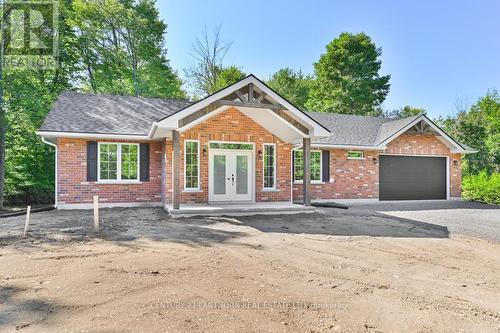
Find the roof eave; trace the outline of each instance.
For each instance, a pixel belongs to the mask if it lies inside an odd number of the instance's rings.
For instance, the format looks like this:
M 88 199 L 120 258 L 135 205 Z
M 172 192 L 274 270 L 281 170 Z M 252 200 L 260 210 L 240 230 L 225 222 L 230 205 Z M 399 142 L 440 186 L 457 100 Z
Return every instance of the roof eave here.
M 129 140 L 140 141 L 150 141 L 155 140 L 147 135 L 138 134 L 110 133 L 100 133 L 78 132 L 50 131 L 38 130 L 34 133 L 38 135 L 43 138 L 80 138 L 85 139 L 89 138 L 104 139 Z
M 342 149 L 346 149 L 367 150 L 385 150 L 387 146 L 383 145 L 379 145 L 375 146 L 371 145 L 362 145 L 340 144 L 318 143 L 316 143 L 312 142 L 311 146 L 317 148 L 321 148 Z

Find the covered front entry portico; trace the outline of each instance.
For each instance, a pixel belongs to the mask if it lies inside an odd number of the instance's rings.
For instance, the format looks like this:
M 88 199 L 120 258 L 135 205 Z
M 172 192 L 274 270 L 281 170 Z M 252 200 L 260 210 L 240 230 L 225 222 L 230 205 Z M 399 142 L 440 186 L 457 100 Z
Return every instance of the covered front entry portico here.
M 302 146 L 304 151 L 303 166 L 303 177 L 304 205 L 310 205 L 310 153 L 311 139 L 322 138 L 331 135 L 327 130 L 306 114 L 296 108 L 252 75 L 154 124 L 151 137 L 166 138 L 166 184 L 165 207 L 175 211 L 189 204 L 230 204 L 292 201 L 292 148 Z M 172 155 L 172 183 L 169 182 L 168 167 Z M 186 142 L 193 143 L 188 156 L 186 156 Z M 273 163 L 269 163 L 269 149 L 271 145 Z M 189 170 L 185 163 L 189 157 Z M 185 186 L 189 176 L 189 189 Z M 173 150 L 170 156 L 169 147 Z

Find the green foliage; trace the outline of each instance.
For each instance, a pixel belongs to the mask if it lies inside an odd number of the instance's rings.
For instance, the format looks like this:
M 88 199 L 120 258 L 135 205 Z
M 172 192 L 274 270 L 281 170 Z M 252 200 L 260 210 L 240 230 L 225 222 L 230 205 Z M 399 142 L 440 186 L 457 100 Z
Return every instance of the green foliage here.
M 311 76 L 303 74 L 300 70 L 298 71 L 285 67 L 275 72 L 267 83 L 269 86 L 296 106 L 304 110 L 309 97 L 309 95 L 313 79 Z
M 381 57 L 381 49 L 376 47 L 369 36 L 363 33 L 354 34 L 343 33 L 326 46 L 326 51 L 314 65 L 316 78 L 313 82 L 309 99 L 305 106 L 313 111 L 366 115 L 377 114 L 377 109 L 387 96 L 390 86 L 390 75 L 380 76 L 381 61 L 377 58 Z
M 421 108 L 413 107 L 408 105 L 401 108 L 390 111 L 384 112 L 384 116 L 390 118 L 403 118 L 427 113 L 425 109 Z
M 6 140 L 6 159 L 5 190 L 6 198 L 9 203 L 45 203 L 53 201 L 54 187 L 54 149 L 41 141 L 35 132 L 41 125 L 55 99 L 61 91 L 78 89 L 100 93 L 133 94 L 137 92 L 142 96 L 172 98 L 186 96 L 181 89 L 181 82 L 176 73 L 171 69 L 165 56 L 164 37 L 166 26 L 159 18 L 154 1 L 148 0 L 132 1 L 127 0 L 85 1 L 81 0 L 69 1 L 60 0 L 59 5 L 59 67 L 55 70 L 43 70 L 4 69 L 3 88 L 4 106 L 7 121 Z
M 217 67 L 217 72 L 216 79 L 213 85 L 206 88 L 209 94 L 213 93 L 230 85 L 244 78 L 247 75 L 238 67 L 234 66 L 230 66 L 221 69 Z
M 68 21 L 75 32 L 77 42 L 80 47 L 82 88 L 97 93 L 105 93 L 153 97 L 182 98 L 186 96 L 181 87 L 182 82 L 170 66 L 166 56 L 164 36 L 166 32 L 166 24 L 159 18 L 159 14 L 154 0 L 142 0 L 138 1 L 126 0 L 88 1 L 84 0 L 74 0 L 72 6 Z
M 500 173 L 496 173 L 489 175 L 485 170 L 476 175 L 472 175 L 464 177 L 462 187 L 462 195 L 466 200 L 475 201 L 492 204 L 500 204 Z
M 54 149 L 42 142 L 35 132 L 41 125 L 56 96 L 63 90 L 71 89 L 71 82 L 78 68 L 77 45 L 72 31 L 66 23 L 69 8 L 65 7 L 66 2 L 61 1 L 59 8 L 59 43 L 60 47 L 59 66 L 56 70 L 31 70 L 4 68 L 2 85 L 7 127 L 6 132 L 5 194 L 7 201 L 11 203 L 32 203 L 49 202 L 53 199 L 54 187 Z
M 491 91 L 479 99 L 469 110 L 462 111 L 455 117 L 440 118 L 437 122 L 444 127 L 445 131 L 460 141 L 477 150 L 477 153 L 465 155 L 463 159 L 463 171 L 464 175 L 471 175 L 476 174 L 483 170 L 490 174 L 494 172 L 500 172 L 500 96 L 497 91 Z

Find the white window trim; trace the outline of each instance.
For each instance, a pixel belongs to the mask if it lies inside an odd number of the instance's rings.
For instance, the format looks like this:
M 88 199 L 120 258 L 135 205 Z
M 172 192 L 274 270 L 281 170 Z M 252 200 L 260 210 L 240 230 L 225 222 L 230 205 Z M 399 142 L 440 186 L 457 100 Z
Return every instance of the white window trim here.
M 347 159 L 352 160 L 362 160 L 367 159 L 364 156 L 364 152 L 361 150 L 348 150 L 346 154 L 347 154 Z M 361 152 L 362 156 L 363 157 L 349 157 L 349 152 Z
M 322 151 L 317 149 L 312 149 L 311 152 L 319 152 L 320 154 L 320 179 L 318 180 L 311 180 L 311 184 L 325 184 L 322 180 L 323 170 L 323 166 Z M 302 184 L 304 180 L 295 180 L 295 171 L 292 167 L 292 170 L 293 184 Z M 295 148 L 293 149 L 292 150 L 292 165 L 295 165 L 294 160 L 294 151 L 300 151 L 303 149 L 301 148 Z
M 140 146 L 138 143 L 116 142 L 98 142 L 98 159 L 97 164 L 98 162 L 97 174 L 98 178 L 97 183 L 106 184 L 115 184 L 124 183 L 128 184 L 132 183 L 139 184 L 141 183 L 140 178 Z M 101 144 L 112 144 L 117 145 L 117 180 L 105 179 L 101 179 L 100 174 L 100 164 L 101 160 L 100 156 L 101 150 Z M 121 173 L 121 145 L 133 145 L 137 146 L 137 179 L 121 179 L 122 174 Z
M 199 140 L 184 140 L 184 192 L 199 192 L 201 187 L 200 170 L 200 144 Z M 198 186 L 196 187 L 190 188 L 192 187 L 187 187 L 186 167 L 187 143 L 189 143 L 190 142 L 196 142 L 197 144 L 197 170 Z
M 250 151 L 255 151 L 255 143 L 253 142 L 233 141 L 224 141 L 210 140 L 208 143 L 208 149 L 215 150 L 231 150 Z M 212 148 L 209 146 L 213 143 L 220 144 L 231 144 L 252 145 L 252 149 L 240 149 L 220 148 Z
M 269 191 L 276 190 L 277 186 L 277 182 L 276 175 L 277 174 L 276 169 L 276 156 L 277 158 L 276 144 L 274 143 L 264 143 L 262 147 L 262 160 L 263 174 L 262 172 L 263 190 L 265 191 Z M 273 151 L 274 155 L 273 160 L 273 175 L 274 183 L 273 181 L 274 186 L 272 187 L 266 187 L 265 184 L 265 155 L 265 147 L 267 146 L 273 146 Z

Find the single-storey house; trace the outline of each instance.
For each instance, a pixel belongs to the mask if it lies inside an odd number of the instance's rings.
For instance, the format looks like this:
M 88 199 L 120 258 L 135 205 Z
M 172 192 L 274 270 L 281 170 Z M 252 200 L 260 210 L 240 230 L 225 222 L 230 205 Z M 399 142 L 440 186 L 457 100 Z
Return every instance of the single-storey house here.
M 423 114 L 402 119 L 310 112 L 300 110 L 253 75 L 249 76 L 199 101 L 176 100 L 63 92 L 58 98 L 38 132 L 44 142 L 56 147 L 56 205 L 58 209 L 91 208 L 93 195 L 98 195 L 102 206 L 160 206 L 178 211 L 185 204 L 285 202 L 300 202 L 308 206 L 312 200 L 359 198 L 370 198 L 382 200 L 447 199 L 461 196 L 461 156 L 475 151 L 451 137 Z

